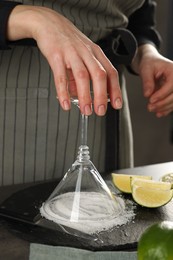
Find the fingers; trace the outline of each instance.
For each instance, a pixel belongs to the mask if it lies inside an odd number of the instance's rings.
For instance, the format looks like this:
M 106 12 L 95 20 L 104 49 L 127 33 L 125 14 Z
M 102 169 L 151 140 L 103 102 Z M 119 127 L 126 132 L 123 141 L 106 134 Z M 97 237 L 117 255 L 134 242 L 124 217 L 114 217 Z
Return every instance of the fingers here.
M 91 77 L 93 90 L 94 94 L 94 106 L 95 112 L 96 114 L 101 116 L 105 114 L 106 113 L 108 98 L 108 93 L 109 95 L 112 106 L 116 109 L 120 109 L 122 106 L 122 97 L 120 88 L 119 83 L 118 75 L 117 71 L 110 62 L 107 58 L 103 52 L 100 47 L 94 44 L 93 47 L 92 52 L 86 52 L 86 56 L 83 55 L 84 59 L 84 61 L 88 69 L 89 73 Z
M 67 69 L 68 86 L 68 90 L 70 97 L 76 97 L 78 96 L 77 92 L 77 88 L 75 80 L 71 69 Z
M 160 117 L 168 115 L 172 110 L 173 112 L 173 79 L 172 74 L 168 68 L 166 69 L 165 70 L 163 66 L 161 68 L 157 70 L 158 71 L 150 69 L 150 73 L 148 69 L 143 72 L 142 77 L 144 93 L 144 96 L 148 98 L 149 102 L 147 107 L 149 111 L 155 113 L 157 117 Z
M 164 73 L 166 74 L 159 74 L 156 76 L 155 85 L 155 90 L 153 94 L 151 95 L 149 99 L 148 110 L 155 113 L 157 117 L 160 117 L 168 115 L 171 111 L 173 111 L 173 83 L 172 73 L 167 73 L 169 74 Z
M 69 95 L 68 90 L 68 80 L 65 65 L 61 57 L 59 56 L 57 56 L 54 60 L 52 68 L 54 76 L 55 85 L 56 85 L 57 96 L 60 103 L 60 104 L 64 110 L 68 110 L 71 108 L 71 104 Z M 56 69 L 57 68 L 59 69 Z
M 92 103 L 90 92 L 91 85 L 90 87 L 91 80 L 94 94 L 94 110 L 97 115 L 102 116 L 106 113 L 108 99 L 107 98 L 107 92 L 109 92 L 112 105 L 116 109 L 120 109 L 122 106 L 122 98 L 118 79 L 118 75 L 116 70 L 108 60 L 100 48 L 97 48 L 97 46 L 92 50 L 83 44 L 77 51 L 74 47 L 70 48 L 66 54 L 66 62 L 71 69 L 73 75 L 75 80 L 80 107 L 82 113 L 89 115 L 92 113 L 91 103 Z M 69 58 L 69 50 L 70 52 L 70 61 Z
M 172 93 L 165 98 L 160 101 L 159 101 L 155 103 L 149 103 L 148 106 L 148 110 L 151 112 L 155 113 L 157 117 L 160 117 L 168 115 L 172 110 L 173 112 L 173 93 Z
M 92 113 L 91 104 L 92 102 L 90 94 L 90 76 L 86 67 L 82 59 L 79 55 L 76 49 L 71 47 L 66 54 L 67 55 L 66 60 L 68 61 L 69 67 L 70 67 L 75 81 L 78 99 L 79 99 L 79 106 L 82 114 L 90 115 Z M 69 54 L 70 56 L 70 61 L 69 58 Z M 70 51 L 70 55 L 69 53 Z
M 170 109 L 162 111 L 156 113 L 156 117 L 160 118 L 168 115 L 173 111 L 173 108 Z
M 168 109 L 170 110 L 167 110 L 159 112 L 156 113 L 156 117 L 159 118 L 164 117 L 168 115 L 172 112 L 172 109 Z
M 118 109 L 122 108 L 122 96 L 119 83 L 119 79 L 117 70 L 114 67 L 104 54 L 102 50 L 97 45 L 96 47 L 95 54 L 97 58 L 101 63 L 106 71 L 107 75 L 107 92 L 109 95 L 110 101 L 112 105 L 113 108 Z
M 98 60 L 92 52 L 87 50 L 89 49 L 82 46 L 80 51 L 75 48 L 71 46 L 66 52 L 64 56 L 61 54 L 54 55 L 54 57 L 50 62 L 54 75 L 55 82 L 57 93 L 58 98 L 63 109 L 65 110 L 69 110 L 71 106 L 70 103 L 70 96 L 77 96 L 79 100 L 79 104 L 81 112 L 87 115 L 91 115 L 92 111 L 92 103 L 90 91 L 91 89 L 91 80 L 94 94 L 94 109 L 96 114 L 100 116 L 105 115 L 107 107 L 108 98 L 107 97 L 107 93 L 109 93 L 112 106 L 116 109 L 120 109 L 122 106 L 122 99 L 120 87 L 119 85 L 118 74 L 116 70 L 108 60 L 101 50 L 97 51 Z
M 157 86 L 156 91 L 151 96 L 149 100 L 151 104 L 153 104 L 159 101 L 160 100 L 162 100 L 169 96 L 173 91 L 173 78 L 172 80 L 164 79 L 164 81 L 162 80 L 163 81 L 159 83 L 159 86 Z

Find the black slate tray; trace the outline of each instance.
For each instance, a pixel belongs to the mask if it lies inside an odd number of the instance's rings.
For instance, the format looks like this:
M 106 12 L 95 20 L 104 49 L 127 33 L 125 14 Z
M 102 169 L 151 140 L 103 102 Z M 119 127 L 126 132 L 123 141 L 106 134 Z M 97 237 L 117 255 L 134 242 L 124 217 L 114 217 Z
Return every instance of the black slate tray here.
M 136 205 L 135 210 L 135 217 L 131 222 L 119 227 L 115 227 L 109 231 L 99 233 L 99 236 L 94 237 L 89 235 L 85 236 L 83 233 L 67 228 L 65 233 L 62 228 L 50 221 L 41 218 L 39 211 L 41 205 L 49 196 L 57 185 L 57 181 L 53 181 L 31 186 L 27 188 L 19 190 L 13 194 L 3 202 L 0 204 L 0 215 L 4 222 L 7 228 L 17 236 L 34 243 L 38 243 L 63 246 L 69 246 L 97 251 L 95 250 L 132 250 L 136 249 L 139 238 L 145 229 L 152 224 L 161 221 L 166 220 L 173 221 L 173 201 L 164 206 L 156 209 L 149 209 Z M 131 196 L 125 196 L 124 199 L 130 200 Z

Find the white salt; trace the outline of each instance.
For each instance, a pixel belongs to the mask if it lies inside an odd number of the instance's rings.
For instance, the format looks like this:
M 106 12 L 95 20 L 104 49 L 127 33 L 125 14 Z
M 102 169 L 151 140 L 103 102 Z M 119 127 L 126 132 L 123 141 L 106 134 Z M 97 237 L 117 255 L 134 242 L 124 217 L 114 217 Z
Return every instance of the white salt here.
M 134 212 L 134 208 L 132 204 L 127 206 L 127 203 L 120 197 L 116 196 L 116 200 L 111 200 L 107 197 L 95 192 L 80 192 L 77 197 L 78 197 L 77 204 L 74 200 L 77 194 L 73 192 L 69 192 L 58 196 L 44 203 L 40 209 L 41 215 L 47 219 L 64 226 L 70 227 L 85 233 L 92 234 L 111 229 L 116 226 L 120 226 L 125 224 L 132 220 L 135 214 Z

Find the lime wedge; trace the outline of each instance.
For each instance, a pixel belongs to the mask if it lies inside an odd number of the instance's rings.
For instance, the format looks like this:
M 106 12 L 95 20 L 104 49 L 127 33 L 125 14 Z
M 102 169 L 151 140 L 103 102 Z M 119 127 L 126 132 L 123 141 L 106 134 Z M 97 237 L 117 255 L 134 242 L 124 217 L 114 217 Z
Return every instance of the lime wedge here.
M 112 179 L 113 183 L 117 189 L 118 188 L 121 192 L 128 193 L 132 193 L 131 184 L 131 178 L 135 179 L 136 178 L 141 179 L 145 179 L 150 180 L 153 178 L 150 176 L 134 175 L 121 174 L 117 173 L 112 173 Z
M 131 185 L 133 186 L 136 185 L 134 186 L 139 186 L 150 189 L 168 190 L 172 189 L 171 188 L 171 183 L 165 182 L 160 181 L 150 180 L 135 178 L 132 177 L 131 181 Z
M 150 208 L 156 208 L 162 206 L 166 204 L 171 200 L 173 195 L 173 191 L 171 188 L 171 184 L 169 183 L 162 182 L 151 180 L 144 180 L 134 179 L 132 182 L 132 196 L 135 202 L 142 206 Z

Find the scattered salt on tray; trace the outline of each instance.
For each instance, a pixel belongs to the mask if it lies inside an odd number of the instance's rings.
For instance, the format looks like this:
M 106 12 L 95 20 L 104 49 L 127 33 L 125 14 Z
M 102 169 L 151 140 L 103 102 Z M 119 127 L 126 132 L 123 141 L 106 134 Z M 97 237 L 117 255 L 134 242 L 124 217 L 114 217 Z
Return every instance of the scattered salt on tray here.
M 131 201 L 124 200 L 124 199 L 116 195 L 117 204 L 116 209 L 110 217 L 109 213 L 106 218 L 105 216 L 106 212 L 104 206 L 106 202 L 103 196 L 101 198 L 100 193 L 90 192 L 80 192 L 80 213 L 78 221 L 70 221 L 72 213 L 71 205 L 73 204 L 74 192 L 69 192 L 64 194 L 60 195 L 52 200 L 49 200 L 43 204 L 40 210 L 41 215 L 47 219 L 59 224 L 65 226 L 78 230 L 85 233 L 92 234 L 111 229 L 116 226 L 120 226 L 128 223 L 134 218 L 135 214 L 134 210 L 134 206 Z M 99 213 L 103 212 L 104 217 Z

